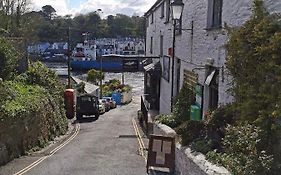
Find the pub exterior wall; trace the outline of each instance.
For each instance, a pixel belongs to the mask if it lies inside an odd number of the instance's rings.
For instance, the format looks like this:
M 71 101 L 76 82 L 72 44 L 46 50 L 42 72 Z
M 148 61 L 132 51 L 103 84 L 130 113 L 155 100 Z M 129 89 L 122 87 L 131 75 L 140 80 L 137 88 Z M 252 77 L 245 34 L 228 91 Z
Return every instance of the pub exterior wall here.
M 175 80 L 180 79 L 180 86 L 182 86 L 184 79 L 184 70 L 194 71 L 198 76 L 198 83 L 204 86 L 205 89 L 203 97 L 204 101 L 203 108 L 204 113 L 208 110 L 208 103 L 209 99 L 208 88 L 204 83 L 207 75 L 207 71 L 205 67 L 207 63 L 207 57 L 215 60 L 212 66 L 217 68 L 219 72 L 218 103 L 222 105 L 232 102 L 234 99 L 227 91 L 230 87 L 231 76 L 228 75 L 225 65 L 226 55 L 225 45 L 228 40 L 228 34 L 224 27 L 225 24 L 231 27 L 235 27 L 243 25 L 251 17 L 253 5 L 253 0 L 242 0 L 223 1 L 222 18 L 223 27 L 218 29 L 207 29 L 208 4 L 208 0 L 183 0 L 184 5 L 185 3 L 182 19 L 182 29 L 191 29 L 192 20 L 194 25 L 193 36 L 191 30 L 183 30 L 181 34 L 176 36 L 175 57 L 180 59 L 180 77 L 175 77 Z M 149 55 L 160 55 L 160 36 L 163 35 L 164 44 L 163 45 L 164 55 L 168 55 L 168 49 L 172 47 L 172 22 L 170 18 L 169 23 L 165 23 L 166 15 L 164 18 L 160 18 L 161 10 L 161 5 L 146 14 L 147 19 L 149 19 L 146 38 L 146 47 L 147 45 L 146 54 Z M 171 69 L 172 61 L 170 58 L 170 80 L 169 82 L 162 78 L 161 80 L 160 105 L 160 113 L 170 113 L 171 105 Z M 271 0 L 265 0 L 265 6 L 270 12 L 279 13 L 281 12 L 281 1 Z M 153 54 L 150 53 L 150 40 L 153 36 Z M 151 25 L 151 12 L 153 11 L 154 15 L 154 20 Z M 163 66 L 163 59 L 160 59 L 162 64 Z M 176 69 L 174 75 L 177 76 Z M 157 2 L 166 2 L 164 0 Z

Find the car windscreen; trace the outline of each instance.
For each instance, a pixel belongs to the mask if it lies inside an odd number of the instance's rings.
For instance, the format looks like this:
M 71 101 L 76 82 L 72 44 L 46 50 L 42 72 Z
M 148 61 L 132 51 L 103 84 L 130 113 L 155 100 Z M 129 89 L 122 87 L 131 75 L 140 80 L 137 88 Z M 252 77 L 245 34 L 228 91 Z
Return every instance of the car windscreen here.
M 92 98 L 90 97 L 81 97 L 81 102 L 91 102 L 92 100 Z

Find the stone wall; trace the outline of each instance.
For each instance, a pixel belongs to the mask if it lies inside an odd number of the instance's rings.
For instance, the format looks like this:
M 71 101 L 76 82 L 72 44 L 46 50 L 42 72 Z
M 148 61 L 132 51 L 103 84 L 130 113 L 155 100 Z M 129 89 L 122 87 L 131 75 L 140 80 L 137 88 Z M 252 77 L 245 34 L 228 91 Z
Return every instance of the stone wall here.
M 176 170 L 175 170 L 177 175 L 228 175 L 232 174 L 223 167 L 215 165 L 206 160 L 205 156 L 203 154 L 196 152 L 192 151 L 191 149 L 187 147 L 183 147 L 178 143 L 176 144 L 175 157 L 175 162 Z M 154 134 L 159 135 L 176 137 L 176 133 L 174 130 L 167 126 L 159 123 L 154 123 L 153 132 Z

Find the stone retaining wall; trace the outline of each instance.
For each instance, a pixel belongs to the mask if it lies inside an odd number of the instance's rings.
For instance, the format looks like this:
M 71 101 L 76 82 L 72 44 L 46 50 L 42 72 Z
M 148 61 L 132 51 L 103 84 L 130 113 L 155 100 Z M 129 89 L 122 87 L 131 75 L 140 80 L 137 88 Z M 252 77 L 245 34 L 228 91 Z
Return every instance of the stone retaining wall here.
M 231 173 L 223 167 L 215 165 L 207 161 L 204 155 L 200 153 L 192 151 L 191 149 L 187 147 L 183 147 L 182 145 L 178 144 L 176 144 L 175 157 L 175 164 L 176 168 L 175 171 L 177 175 L 230 175 Z M 153 134 L 159 135 L 176 137 L 176 133 L 174 130 L 167 126 L 159 123 L 154 123 L 153 132 Z

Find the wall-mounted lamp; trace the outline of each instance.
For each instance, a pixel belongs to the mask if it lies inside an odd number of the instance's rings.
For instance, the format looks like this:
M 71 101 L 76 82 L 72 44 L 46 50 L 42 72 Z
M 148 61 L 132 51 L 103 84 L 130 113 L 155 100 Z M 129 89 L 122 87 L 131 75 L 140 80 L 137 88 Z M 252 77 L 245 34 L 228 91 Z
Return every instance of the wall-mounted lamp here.
M 173 0 L 175 1 L 171 3 L 171 8 L 172 20 L 179 20 L 181 18 L 184 6 L 184 2 L 183 4 L 182 0 Z

